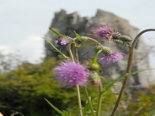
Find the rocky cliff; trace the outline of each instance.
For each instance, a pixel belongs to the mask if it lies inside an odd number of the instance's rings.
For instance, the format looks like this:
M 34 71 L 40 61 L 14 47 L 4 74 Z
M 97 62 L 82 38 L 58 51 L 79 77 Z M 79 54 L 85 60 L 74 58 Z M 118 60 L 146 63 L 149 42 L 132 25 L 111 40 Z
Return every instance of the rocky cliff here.
M 54 28 L 60 32 L 60 33 L 74 37 L 73 29 L 74 30 L 79 34 L 82 35 L 90 34 L 90 32 L 94 27 L 105 24 L 110 26 L 121 33 L 121 34 L 125 34 L 130 36 L 134 38 L 137 34 L 139 30 L 137 29 L 139 28 L 134 27 L 129 24 L 128 20 L 122 18 L 112 13 L 100 10 L 97 10 L 97 12 L 95 16 L 91 17 L 82 17 L 76 12 L 69 14 L 67 14 L 65 10 L 61 10 L 60 12 L 56 12 L 53 20 L 50 26 L 52 28 Z M 110 42 L 104 41 L 103 45 L 109 46 L 114 51 L 120 51 L 125 53 L 125 58 L 117 63 L 112 64 L 104 66 L 103 75 L 109 77 L 117 77 L 124 73 L 126 69 L 127 64 L 128 52 L 128 48 L 123 47 L 113 42 Z M 137 46 L 135 47 L 136 51 L 134 57 L 133 65 L 132 70 L 133 71 L 140 69 L 144 69 L 149 68 L 149 60 L 147 55 L 146 57 L 147 50 L 148 48 L 144 42 L 140 39 Z M 130 78 L 130 83 L 133 85 L 140 85 L 145 86 L 150 82 L 152 75 L 151 73 L 146 71 L 146 72 L 141 73 L 137 74 Z M 91 59 L 94 53 L 92 49 L 88 47 L 89 48 L 82 49 L 79 51 L 81 60 L 86 60 Z M 46 54 L 46 58 L 53 56 L 57 56 L 58 55 L 49 44 L 45 42 Z M 50 31 L 48 31 L 48 32 L 45 36 L 45 38 L 51 41 L 53 41 L 58 38 L 57 36 Z M 64 47 L 58 47 L 64 52 L 66 52 L 66 48 Z M 88 54 L 84 55 L 82 55 L 86 53 Z

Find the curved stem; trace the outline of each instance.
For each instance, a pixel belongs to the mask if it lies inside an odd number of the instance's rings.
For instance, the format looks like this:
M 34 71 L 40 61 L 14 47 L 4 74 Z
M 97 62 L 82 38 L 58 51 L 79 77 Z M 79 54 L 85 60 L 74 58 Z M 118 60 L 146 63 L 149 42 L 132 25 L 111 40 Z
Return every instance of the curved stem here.
M 143 33 L 151 31 L 155 31 L 155 29 L 146 29 L 142 31 L 135 37 L 135 38 L 132 44 L 132 47 L 135 47 L 136 43 L 137 43 L 139 38 Z
M 86 86 L 84 86 L 85 93 L 88 100 L 88 102 L 91 112 L 92 116 L 96 116 L 94 112 L 94 110 L 91 102 L 89 96 Z
M 137 43 L 140 36 L 144 33 L 150 31 L 155 31 L 155 29 L 147 29 L 142 31 L 141 31 L 135 38 L 131 46 L 130 48 L 129 46 L 129 55 L 127 69 L 126 68 L 126 73 L 130 73 L 131 68 L 132 64 L 132 59 L 134 51 L 134 48 L 136 44 Z M 114 116 L 118 107 L 121 100 L 121 98 L 124 92 L 125 88 L 126 87 L 129 76 L 126 76 L 123 83 L 122 87 L 117 100 L 115 104 L 115 106 L 112 112 L 111 116 Z
M 117 100 L 115 104 L 115 106 L 112 112 L 111 116 L 114 116 L 119 104 L 121 100 L 121 98 L 123 94 L 128 80 L 129 76 L 126 76 L 123 83 L 122 88 L 121 87 L 120 93 Z M 128 64 L 127 68 L 126 73 L 129 73 L 131 69 L 132 64 L 131 66 L 132 63 L 133 51 L 134 51 L 132 47 L 130 47 L 129 56 L 128 60 Z
M 98 104 L 97 109 L 96 116 L 100 116 L 100 113 L 102 101 L 102 94 L 103 96 L 102 91 L 102 84 L 100 84 L 99 89 L 99 93 Z
M 98 59 L 98 55 L 103 51 L 101 50 L 99 50 L 96 54 L 94 58 L 93 57 L 93 62 L 96 63 Z
M 98 41 L 92 38 L 88 37 L 89 40 L 93 41 L 99 45 L 103 47 L 106 47 L 104 46 Z

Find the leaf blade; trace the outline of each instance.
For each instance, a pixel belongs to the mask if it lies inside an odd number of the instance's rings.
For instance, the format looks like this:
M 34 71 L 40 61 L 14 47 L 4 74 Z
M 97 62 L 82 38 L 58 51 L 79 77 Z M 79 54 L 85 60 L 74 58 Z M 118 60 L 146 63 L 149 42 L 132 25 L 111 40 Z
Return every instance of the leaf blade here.
M 56 107 L 49 101 L 45 98 L 43 99 L 56 111 L 60 114 L 63 115 L 64 113 Z
M 133 75 L 138 73 L 143 72 L 147 70 L 152 70 L 150 69 L 144 69 L 136 71 L 128 73 L 127 73 L 124 75 L 120 77 L 119 77 L 111 82 L 111 83 L 105 86 L 104 89 L 101 94 L 105 93 L 107 91 L 113 86 L 114 86 L 114 85 L 117 81 L 121 80 L 127 76 Z

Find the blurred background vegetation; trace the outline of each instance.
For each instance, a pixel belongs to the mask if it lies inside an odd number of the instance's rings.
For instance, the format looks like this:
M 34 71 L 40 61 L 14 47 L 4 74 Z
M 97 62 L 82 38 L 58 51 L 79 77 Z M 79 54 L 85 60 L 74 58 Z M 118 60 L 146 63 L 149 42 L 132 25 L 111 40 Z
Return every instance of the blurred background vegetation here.
M 54 58 L 50 58 L 43 62 L 38 64 L 32 64 L 28 62 L 19 60 L 18 57 L 14 57 L 11 55 L 5 55 L 1 54 L 0 57 L 0 96 L 0 110 L 5 116 L 9 116 L 13 113 L 17 111 L 21 113 L 25 116 L 61 116 L 57 112 L 52 109 L 44 99 L 45 98 L 47 99 L 57 107 L 62 110 L 66 110 L 73 116 L 78 116 L 76 111 L 77 107 L 77 101 L 76 92 L 75 88 L 62 88 L 60 84 L 52 77 L 52 68 L 61 61 Z M 153 116 L 155 113 L 155 85 L 151 85 L 144 91 L 134 91 L 128 90 L 125 95 L 117 113 L 117 116 Z M 117 92 L 112 89 L 105 93 L 103 100 L 102 109 L 102 113 L 101 111 L 102 116 L 109 116 L 111 113 L 113 107 L 116 100 Z M 87 88 L 92 97 L 93 105 L 96 105 L 98 87 L 94 87 L 90 83 Z M 85 95 L 81 87 L 82 99 L 82 103 L 84 107 L 84 113 L 89 114 L 89 110 L 87 105 L 84 101 L 86 100 Z M 103 80 L 103 87 L 112 80 L 105 78 Z M 14 65 L 15 62 L 18 62 L 18 65 Z

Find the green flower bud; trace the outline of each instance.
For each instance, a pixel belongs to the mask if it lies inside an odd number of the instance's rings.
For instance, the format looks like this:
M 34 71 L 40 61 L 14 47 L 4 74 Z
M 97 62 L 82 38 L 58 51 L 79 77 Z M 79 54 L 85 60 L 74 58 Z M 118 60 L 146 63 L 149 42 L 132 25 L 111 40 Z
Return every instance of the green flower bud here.
M 124 42 L 128 42 L 128 43 L 132 41 L 132 38 L 126 35 L 121 35 L 120 37 L 120 41 L 121 40 Z
M 112 53 L 111 49 L 109 47 L 105 47 L 102 49 L 102 53 L 106 55 L 108 55 Z
M 102 47 L 100 45 L 96 45 L 94 49 L 95 53 L 98 53 L 101 49 L 102 51 Z
M 91 76 L 92 74 L 91 79 L 92 77 L 92 84 L 95 86 L 99 86 L 101 83 L 101 76 L 96 72 L 92 72 Z
M 127 46 L 128 48 L 129 44 L 128 42 L 124 42 L 121 40 L 114 40 L 115 42 L 124 46 Z
M 82 42 L 83 41 L 87 41 L 88 39 L 88 37 L 86 36 L 81 36 L 74 31 L 74 33 L 76 36 L 76 38 L 77 40 Z
M 95 62 L 91 62 L 88 66 L 90 70 L 94 71 L 98 71 L 101 70 L 101 65 L 99 63 Z
M 82 41 L 87 41 L 88 39 L 88 37 L 84 36 L 78 36 L 77 38 L 78 40 L 84 42 Z

